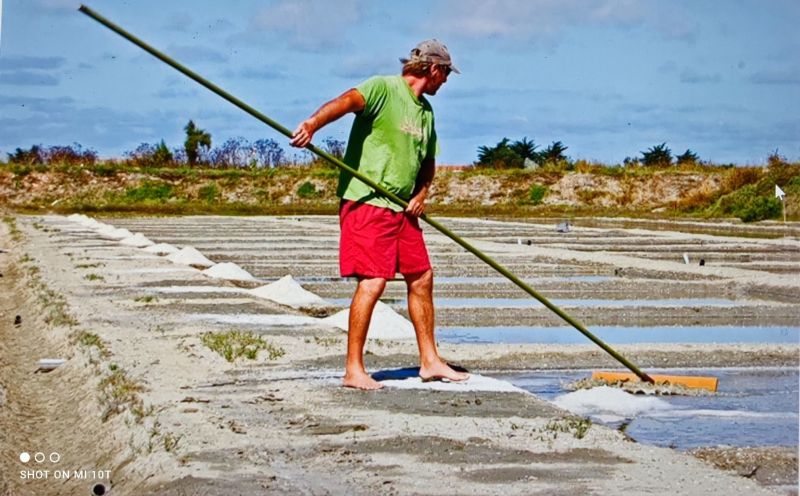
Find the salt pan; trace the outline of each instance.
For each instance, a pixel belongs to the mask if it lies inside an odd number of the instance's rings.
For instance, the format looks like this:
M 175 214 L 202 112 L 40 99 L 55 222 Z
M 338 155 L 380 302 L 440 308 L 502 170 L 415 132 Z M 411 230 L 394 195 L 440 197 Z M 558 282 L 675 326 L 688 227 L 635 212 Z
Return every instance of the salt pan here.
M 217 264 L 208 269 L 204 270 L 203 274 L 213 278 L 220 279 L 240 281 L 254 281 L 255 279 L 251 274 L 234 263 L 230 262 L 226 262 Z

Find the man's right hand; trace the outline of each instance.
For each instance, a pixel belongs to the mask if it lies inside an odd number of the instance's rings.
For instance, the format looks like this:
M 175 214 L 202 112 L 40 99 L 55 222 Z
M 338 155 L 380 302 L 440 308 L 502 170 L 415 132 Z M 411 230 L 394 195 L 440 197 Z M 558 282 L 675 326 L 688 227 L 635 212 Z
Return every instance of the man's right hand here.
M 294 132 L 290 141 L 290 145 L 294 147 L 303 148 L 307 146 L 312 140 L 315 130 L 309 119 L 300 124 Z

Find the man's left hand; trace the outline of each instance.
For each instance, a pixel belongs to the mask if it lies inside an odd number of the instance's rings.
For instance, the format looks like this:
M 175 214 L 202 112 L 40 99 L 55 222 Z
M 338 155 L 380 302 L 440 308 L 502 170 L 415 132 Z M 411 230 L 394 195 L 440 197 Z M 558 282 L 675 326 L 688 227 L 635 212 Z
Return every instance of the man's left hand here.
M 415 217 L 419 217 L 424 213 L 425 207 L 425 195 L 419 194 L 409 200 L 408 205 L 405 211 L 411 215 Z

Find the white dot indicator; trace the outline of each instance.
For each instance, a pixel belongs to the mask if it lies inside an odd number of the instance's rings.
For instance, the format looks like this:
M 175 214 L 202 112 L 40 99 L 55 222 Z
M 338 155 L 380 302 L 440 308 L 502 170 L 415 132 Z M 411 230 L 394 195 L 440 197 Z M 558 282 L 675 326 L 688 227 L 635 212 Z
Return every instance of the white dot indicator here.
M 31 458 L 30 454 L 26 452 L 22 452 L 21 454 L 20 452 L 19 458 L 22 463 L 27 463 L 29 462 Z

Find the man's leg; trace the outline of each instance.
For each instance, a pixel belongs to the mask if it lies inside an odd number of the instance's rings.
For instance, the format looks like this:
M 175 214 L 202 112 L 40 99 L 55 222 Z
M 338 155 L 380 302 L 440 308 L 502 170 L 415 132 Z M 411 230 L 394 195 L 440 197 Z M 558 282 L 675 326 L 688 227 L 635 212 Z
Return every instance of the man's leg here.
M 404 274 L 408 291 L 408 307 L 410 317 L 415 329 L 420 357 L 420 376 L 423 380 L 440 379 L 447 379 L 453 381 L 462 381 L 469 378 L 469 374 L 458 372 L 454 370 L 439 357 L 434 337 L 433 275 L 430 269 L 424 272 L 416 274 Z
M 363 352 L 374 307 L 382 294 L 387 280 L 380 278 L 359 279 L 357 287 L 350 306 L 347 354 L 345 375 L 343 381 L 343 386 L 368 390 L 379 389 L 384 386 L 367 375 L 363 360 Z

